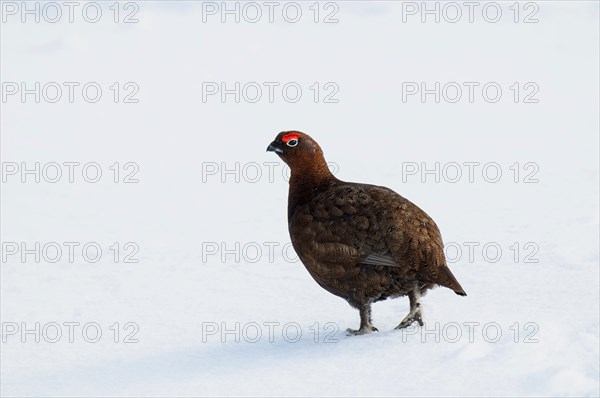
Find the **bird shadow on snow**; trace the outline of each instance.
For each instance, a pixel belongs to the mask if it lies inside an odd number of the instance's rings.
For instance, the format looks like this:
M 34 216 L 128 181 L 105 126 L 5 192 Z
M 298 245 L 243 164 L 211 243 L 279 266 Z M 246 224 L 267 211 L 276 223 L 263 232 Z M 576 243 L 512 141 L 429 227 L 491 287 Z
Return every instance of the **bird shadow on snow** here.
M 255 343 L 234 340 L 222 342 L 218 341 L 204 343 L 200 341 L 195 345 L 169 352 L 163 352 L 152 355 L 139 356 L 129 360 L 107 360 L 92 365 L 82 366 L 77 364 L 73 367 L 30 378 L 25 382 L 32 391 L 43 391 L 47 394 L 85 391 L 90 393 L 97 390 L 107 394 L 140 385 L 146 386 L 162 382 L 180 382 L 188 380 L 200 381 L 221 380 L 217 377 L 233 373 L 238 374 L 246 369 L 254 371 L 258 369 L 277 367 L 279 363 L 288 364 L 295 359 L 304 360 L 315 360 L 326 359 L 332 355 L 343 354 L 349 346 L 368 345 L 371 340 L 383 338 L 396 332 L 377 333 L 366 336 L 347 336 L 345 331 L 338 331 L 329 336 L 330 342 L 325 342 L 324 336 L 303 336 L 298 342 L 292 342 L 283 338 L 281 334 L 274 334 L 272 342 L 267 338 Z

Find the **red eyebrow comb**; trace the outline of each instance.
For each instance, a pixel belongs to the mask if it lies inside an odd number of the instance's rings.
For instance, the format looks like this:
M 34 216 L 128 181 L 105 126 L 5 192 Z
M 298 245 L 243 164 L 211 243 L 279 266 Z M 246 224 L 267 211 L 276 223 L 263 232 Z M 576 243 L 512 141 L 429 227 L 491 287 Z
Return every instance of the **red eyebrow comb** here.
M 282 142 L 285 143 L 286 143 L 291 140 L 294 139 L 298 140 L 300 136 L 298 133 L 288 133 L 282 137 Z

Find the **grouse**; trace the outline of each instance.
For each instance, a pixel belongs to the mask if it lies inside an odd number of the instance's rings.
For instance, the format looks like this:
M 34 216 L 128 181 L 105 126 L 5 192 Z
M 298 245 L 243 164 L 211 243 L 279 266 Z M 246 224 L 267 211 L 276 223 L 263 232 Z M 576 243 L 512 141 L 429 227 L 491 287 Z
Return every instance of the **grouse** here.
M 440 231 L 434 221 L 419 207 L 390 189 L 380 186 L 347 182 L 337 179 L 329 169 L 320 146 L 307 134 L 297 131 L 285 131 L 278 134 L 266 150 L 275 152 L 290 168 L 288 207 L 288 226 L 292 244 L 298 256 L 314 280 L 327 291 L 344 299 L 360 312 L 360 326 L 358 330 L 347 329 L 349 335 L 367 334 L 377 330 L 371 323 L 371 304 L 378 301 L 408 295 L 411 310 L 396 328 L 406 328 L 415 322 L 423 326 L 420 298 L 430 289 L 437 285 L 452 289 L 457 295 L 466 296 L 465 292 L 446 264 Z

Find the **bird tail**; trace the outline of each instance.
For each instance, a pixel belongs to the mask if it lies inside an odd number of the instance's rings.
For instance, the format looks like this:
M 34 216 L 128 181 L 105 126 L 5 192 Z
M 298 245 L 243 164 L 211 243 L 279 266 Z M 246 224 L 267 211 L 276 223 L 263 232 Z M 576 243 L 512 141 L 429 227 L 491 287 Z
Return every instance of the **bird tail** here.
M 441 265 L 439 268 L 440 272 L 438 274 L 438 280 L 435 282 L 440 285 L 451 289 L 458 295 L 463 296 L 467 295 L 463 288 L 447 266 Z

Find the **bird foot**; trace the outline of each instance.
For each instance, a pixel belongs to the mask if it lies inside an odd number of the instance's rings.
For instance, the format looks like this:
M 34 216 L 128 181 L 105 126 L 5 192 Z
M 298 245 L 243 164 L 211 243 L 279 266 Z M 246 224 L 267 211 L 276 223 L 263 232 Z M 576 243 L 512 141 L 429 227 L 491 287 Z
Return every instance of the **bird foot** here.
M 357 330 L 348 328 L 346 331 L 348 336 L 352 336 L 369 334 L 376 331 L 378 332 L 378 329 L 373 326 L 362 326 L 361 328 Z
M 416 311 L 416 312 L 408 314 L 395 329 L 402 329 L 407 328 L 415 322 L 416 322 L 421 326 L 425 325 L 424 324 L 422 320 L 421 312 L 420 311 Z

